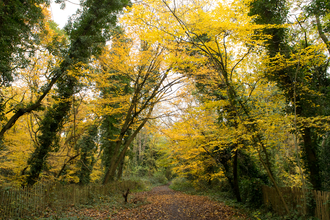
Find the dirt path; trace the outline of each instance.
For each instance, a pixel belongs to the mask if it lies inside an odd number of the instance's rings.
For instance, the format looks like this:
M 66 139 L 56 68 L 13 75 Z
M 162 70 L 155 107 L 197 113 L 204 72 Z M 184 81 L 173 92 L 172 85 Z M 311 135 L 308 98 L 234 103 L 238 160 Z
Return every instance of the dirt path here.
M 229 207 L 223 204 L 212 201 L 206 197 L 189 195 L 174 191 L 167 186 L 159 186 L 148 192 L 143 192 L 132 195 L 128 202 L 137 202 L 146 199 L 149 204 L 133 209 L 122 210 L 110 219 L 123 220 L 127 219 L 134 220 L 155 220 L 159 219 L 174 220 L 187 220 L 189 219 L 194 220 L 205 219 L 209 220 L 222 219 L 245 219 L 234 217 L 236 213 Z

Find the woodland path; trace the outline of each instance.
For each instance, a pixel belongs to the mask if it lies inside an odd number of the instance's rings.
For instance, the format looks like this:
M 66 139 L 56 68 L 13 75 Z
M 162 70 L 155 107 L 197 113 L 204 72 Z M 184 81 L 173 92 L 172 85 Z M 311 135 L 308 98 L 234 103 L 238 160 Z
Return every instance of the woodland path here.
M 138 208 L 122 210 L 111 218 L 117 220 L 155 220 L 159 219 L 170 220 L 197 220 L 202 219 L 213 220 L 224 219 L 222 220 L 233 219 L 245 219 L 243 215 L 239 216 L 233 209 L 221 203 L 215 202 L 204 196 L 189 195 L 172 190 L 166 185 L 164 186 L 159 186 L 148 192 L 142 192 L 132 195 L 128 202 L 137 202 L 146 199 L 148 204 L 138 207 Z

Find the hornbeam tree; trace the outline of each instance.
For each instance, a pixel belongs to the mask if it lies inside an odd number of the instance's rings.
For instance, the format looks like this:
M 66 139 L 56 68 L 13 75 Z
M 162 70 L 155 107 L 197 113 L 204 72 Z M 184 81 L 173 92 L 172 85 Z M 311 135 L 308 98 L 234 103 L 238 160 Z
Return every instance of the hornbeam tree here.
M 130 145 L 136 136 L 145 125 L 152 117 L 153 110 L 156 104 L 163 101 L 168 96 L 172 86 L 181 82 L 182 76 L 174 76 L 171 72 L 173 69 L 173 60 L 166 60 L 167 56 L 167 47 L 157 42 L 149 43 L 141 40 L 129 32 L 125 38 L 131 40 L 114 39 L 112 44 L 111 49 L 105 51 L 103 55 L 99 60 L 99 64 L 102 68 L 102 73 L 96 73 L 97 84 L 100 90 L 112 87 L 112 93 L 108 93 L 98 101 L 101 111 L 100 115 L 109 116 L 116 116 L 116 128 L 119 132 L 108 146 L 104 146 L 104 148 L 111 148 L 112 155 L 109 159 L 103 183 L 106 184 L 114 178 L 115 172 L 123 160 Z M 123 79 L 126 79 L 131 83 L 127 84 Z M 126 86 L 131 91 L 127 92 Z M 118 79 L 116 80 L 108 80 L 110 79 Z
M 287 213 L 289 213 L 286 203 L 280 191 L 271 168 L 271 163 L 269 153 L 260 121 L 258 119 L 258 115 L 254 114 L 252 106 L 248 105 L 249 99 L 245 99 L 241 94 L 241 90 L 244 86 L 237 80 L 235 76 L 248 73 L 250 70 L 243 66 L 248 59 L 253 59 L 268 36 L 262 33 L 262 29 L 276 27 L 276 25 L 270 26 L 258 25 L 253 22 L 253 17 L 248 15 L 249 9 L 248 5 L 249 1 L 217 3 L 205 1 L 201 1 L 197 2 L 193 1 L 172 2 L 164 1 L 148 1 L 141 4 L 137 4 L 132 7 L 131 12 L 135 18 L 133 22 L 139 23 L 150 30 L 149 38 L 162 34 L 162 39 L 172 39 L 173 42 L 177 42 L 185 46 L 190 57 L 197 56 L 202 58 L 197 64 L 201 67 L 206 67 L 210 69 L 208 77 L 213 81 L 208 81 L 222 91 L 222 95 L 226 97 L 226 105 L 232 109 L 235 115 L 247 134 L 249 143 L 258 154 L 260 161 L 268 175 L 282 201 Z M 198 76 L 199 70 L 196 64 L 195 68 L 188 71 Z

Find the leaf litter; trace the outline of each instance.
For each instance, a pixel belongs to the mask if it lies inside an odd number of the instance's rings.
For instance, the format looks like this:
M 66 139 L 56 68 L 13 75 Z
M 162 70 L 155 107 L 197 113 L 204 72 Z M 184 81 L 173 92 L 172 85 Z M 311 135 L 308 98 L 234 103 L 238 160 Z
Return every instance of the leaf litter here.
M 124 203 L 124 200 L 121 196 L 116 198 L 122 203 L 121 207 L 108 205 L 78 209 L 73 207 L 68 210 L 67 211 L 68 216 L 74 217 L 73 216 L 84 219 L 102 219 L 125 220 L 213 220 L 248 219 L 246 215 L 240 213 L 236 210 L 222 203 L 216 202 L 205 196 L 190 195 L 175 191 L 169 188 L 168 185 L 154 187 L 151 191 L 135 193 L 129 195 L 128 203 Z
M 201 219 L 216 220 L 221 219 L 225 220 L 230 219 L 246 219 L 246 217 L 237 213 L 234 209 L 222 203 L 215 202 L 204 196 L 189 195 L 172 190 L 167 186 L 159 186 L 148 192 L 143 192 L 135 194 L 135 196 L 132 200 L 133 202 L 138 198 L 144 198 L 150 203 L 136 208 L 123 210 L 115 215 L 110 219 L 121 220 L 129 219 L 132 220 L 157 220 L 155 219 L 182 220 L 191 219 L 196 220 Z

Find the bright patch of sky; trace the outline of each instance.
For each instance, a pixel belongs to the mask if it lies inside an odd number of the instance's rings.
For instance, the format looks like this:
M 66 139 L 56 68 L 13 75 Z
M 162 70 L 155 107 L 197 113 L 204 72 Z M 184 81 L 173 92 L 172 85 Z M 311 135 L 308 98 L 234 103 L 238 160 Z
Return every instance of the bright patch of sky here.
M 72 14 L 75 14 L 76 10 L 80 7 L 79 5 L 80 1 L 78 0 L 69 0 L 71 1 L 66 0 L 65 2 L 66 6 L 64 9 L 60 9 L 61 5 L 62 4 L 56 4 L 55 1 L 52 1 L 50 8 L 52 15 L 53 20 L 58 24 L 60 28 L 63 28 L 67 22 L 69 18 Z

